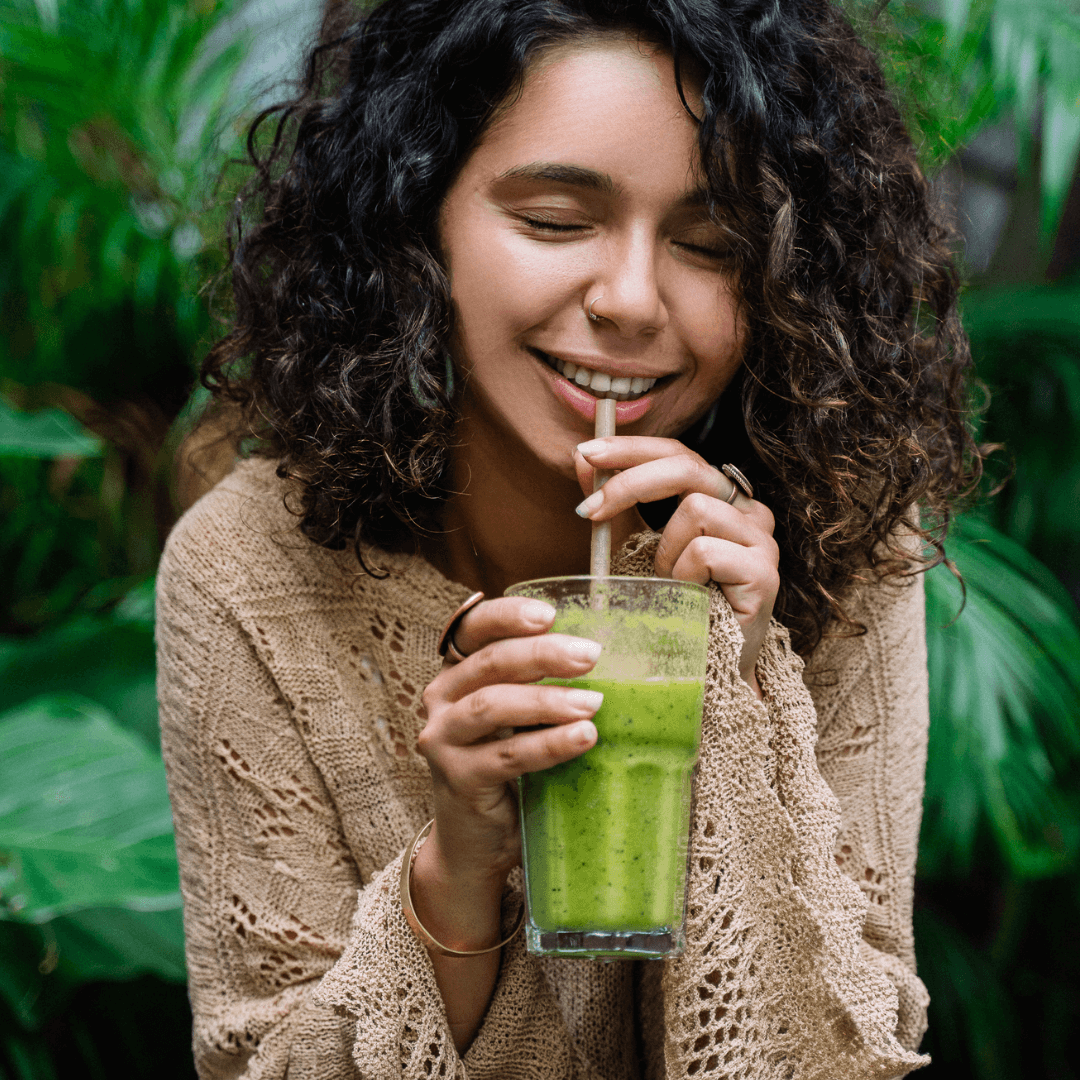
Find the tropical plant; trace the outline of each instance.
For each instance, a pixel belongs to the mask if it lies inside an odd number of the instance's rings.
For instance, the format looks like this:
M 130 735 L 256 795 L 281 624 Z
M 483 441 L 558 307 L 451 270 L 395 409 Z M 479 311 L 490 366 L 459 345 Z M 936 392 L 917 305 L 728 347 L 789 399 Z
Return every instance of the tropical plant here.
M 1080 151 L 1080 7 L 1073 0 L 848 0 L 843 4 L 866 35 L 877 44 L 886 72 L 899 94 L 926 167 L 932 171 L 959 152 L 984 127 L 1003 118 L 1012 119 L 1017 135 L 1017 164 L 1024 175 L 1037 163 L 1041 196 L 1040 235 L 1044 245 L 1051 241 L 1059 224 Z
M 234 19 L 245 0 L 0 0 L 0 560 L 0 791 L 0 1077 L 192 1076 L 177 878 L 157 736 L 153 684 L 152 573 L 174 511 L 167 481 L 198 351 L 212 330 L 199 289 L 216 266 L 220 215 L 206 194 L 238 137 L 229 93 L 246 49 Z M 1080 287 L 970 290 L 963 303 L 979 372 L 994 392 L 979 434 L 1008 444 L 1016 469 L 1001 495 L 957 520 L 946 545 L 964 578 L 967 599 L 946 566 L 926 576 L 932 724 L 916 918 L 921 972 L 932 992 L 931 1072 L 956 1080 L 1080 1074 L 1069 1037 L 1079 1012 L 1073 974 L 1080 964 L 1074 928 L 1080 916 L 1080 646 L 1074 604 L 1030 551 L 1075 587 L 1080 489 Z M 944 0 L 933 12 L 911 0 L 847 0 L 851 12 L 879 42 L 929 168 L 953 155 L 985 124 L 1009 115 L 1019 131 L 1018 164 L 1038 175 L 1044 245 L 1057 227 L 1080 141 L 1080 27 L 1075 0 Z
M 235 22 L 245 0 L 193 3 L 184 0 L 0 0 L 0 560 L 0 716 L 0 1077 L 192 1075 L 176 865 L 157 737 L 153 666 L 152 573 L 174 512 L 167 482 L 171 427 L 191 391 L 192 361 L 211 326 L 199 289 L 215 266 L 203 235 L 221 230 L 208 196 L 223 163 L 239 144 L 230 91 L 251 43 Z

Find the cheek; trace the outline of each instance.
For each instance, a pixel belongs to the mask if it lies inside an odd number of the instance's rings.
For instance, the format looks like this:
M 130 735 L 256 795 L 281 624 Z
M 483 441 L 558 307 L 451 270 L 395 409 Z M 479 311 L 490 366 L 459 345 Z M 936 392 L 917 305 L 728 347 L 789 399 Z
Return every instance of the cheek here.
M 723 389 L 734 375 L 742 361 L 745 344 L 745 320 L 740 317 L 737 301 L 726 287 L 718 299 L 715 292 L 699 296 L 699 302 L 688 307 L 687 343 L 698 364 L 697 376 L 705 379 L 718 391 Z
M 565 267 L 542 246 L 526 243 L 522 238 L 494 231 L 485 236 L 478 232 L 457 245 L 450 275 L 451 289 L 461 332 L 466 342 L 501 334 L 519 333 L 541 322 L 558 309 L 571 283 Z

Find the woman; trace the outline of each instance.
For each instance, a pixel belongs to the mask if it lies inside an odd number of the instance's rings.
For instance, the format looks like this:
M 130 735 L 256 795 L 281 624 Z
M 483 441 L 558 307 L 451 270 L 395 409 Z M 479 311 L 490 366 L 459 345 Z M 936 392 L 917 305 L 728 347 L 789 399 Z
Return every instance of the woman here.
M 940 521 L 978 463 L 963 421 L 964 342 L 955 317 L 955 275 L 911 146 L 874 63 L 836 10 L 816 0 L 753 5 L 719 0 L 387 0 L 314 54 L 302 97 L 286 108 L 269 151 L 252 141 L 261 211 L 245 223 L 233 259 L 236 326 L 209 354 L 203 379 L 244 418 L 260 452 L 187 513 L 170 539 L 159 577 L 160 704 L 182 872 L 197 1063 L 207 1076 L 776 1077 L 902 1076 L 917 1065 L 927 997 L 915 974 L 909 913 L 927 720 L 919 568 L 926 540 L 914 507 Z M 551 608 L 500 594 L 518 580 L 587 570 L 591 522 L 611 521 L 619 571 L 712 583 L 711 661 L 691 845 L 686 954 L 678 961 L 600 964 L 529 957 L 512 930 L 521 901 L 514 779 L 588 751 L 598 697 L 536 681 L 586 673 L 598 658 L 595 643 L 549 633 Z M 617 396 L 617 436 L 590 439 L 597 396 Z M 478 589 L 490 597 L 453 618 L 439 661 L 439 628 Z M 596 468 L 617 472 L 600 494 L 588 495 Z M 718 468 L 730 461 L 753 483 L 739 486 Z

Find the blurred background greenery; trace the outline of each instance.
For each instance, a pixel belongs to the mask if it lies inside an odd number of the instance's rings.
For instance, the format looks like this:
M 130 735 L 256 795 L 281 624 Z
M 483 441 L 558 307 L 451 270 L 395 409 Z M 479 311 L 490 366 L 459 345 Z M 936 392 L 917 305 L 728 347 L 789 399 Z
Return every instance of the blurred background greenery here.
M 239 151 L 244 107 L 258 99 L 260 76 L 299 56 L 295 43 L 313 32 L 313 6 L 274 7 L 270 0 L 0 0 L 0 562 L 0 1078 L 193 1077 L 176 863 L 157 735 L 153 685 L 153 575 L 161 544 L 176 516 L 204 487 L 199 468 L 175 469 L 201 402 L 192 392 L 194 365 L 215 331 L 202 290 L 221 264 L 220 231 L 229 185 L 211 195 L 224 161 Z M 1080 13 L 1075 0 L 848 0 L 852 16 L 879 47 L 943 201 L 964 235 L 965 317 L 980 375 L 993 395 L 979 422 L 982 438 L 1007 444 L 997 469 L 1005 487 L 954 523 L 948 550 L 966 579 L 966 607 L 946 567 L 927 575 L 932 728 L 915 914 L 920 971 L 931 992 L 930 1074 L 951 1079 L 1080 1078 L 1075 1032 L 1080 1013 L 1080 638 L 1075 602 L 1080 593 L 1080 219 Z M 214 470 L 212 443 L 201 459 Z

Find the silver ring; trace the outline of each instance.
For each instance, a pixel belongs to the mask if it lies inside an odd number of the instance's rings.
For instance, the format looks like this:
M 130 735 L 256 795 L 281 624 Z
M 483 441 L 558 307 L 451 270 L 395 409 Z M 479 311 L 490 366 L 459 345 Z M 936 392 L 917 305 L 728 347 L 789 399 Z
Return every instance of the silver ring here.
M 600 322 L 605 316 L 598 315 L 593 312 L 594 304 L 603 297 L 596 297 L 589 305 L 587 313 L 589 319 L 594 322 Z
M 721 471 L 732 483 L 732 492 L 725 501 L 731 505 L 740 491 L 752 500 L 753 497 L 753 487 L 742 472 L 733 465 L 729 463 L 721 466 Z

